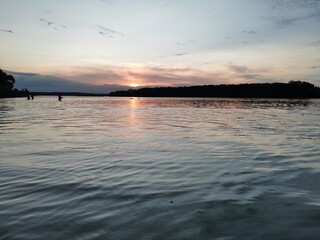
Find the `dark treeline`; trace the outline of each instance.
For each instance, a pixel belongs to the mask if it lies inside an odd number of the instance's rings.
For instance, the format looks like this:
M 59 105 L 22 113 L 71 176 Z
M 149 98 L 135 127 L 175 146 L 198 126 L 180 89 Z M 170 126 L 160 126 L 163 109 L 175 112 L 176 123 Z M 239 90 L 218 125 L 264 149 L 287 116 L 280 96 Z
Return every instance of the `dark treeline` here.
M 5 73 L 1 68 L 0 71 L 0 98 L 17 97 L 25 97 L 26 95 L 27 94 L 23 91 L 20 91 L 16 89 L 13 89 L 15 81 L 15 79 L 12 75 Z
M 299 81 L 291 81 L 288 83 L 258 83 L 252 84 L 224 85 L 207 85 L 201 86 L 179 87 L 160 87 L 152 88 L 132 89 L 125 91 L 118 91 L 110 93 L 109 96 L 119 96 L 142 97 L 219 97 L 242 98 L 320 98 L 320 88 L 315 86 L 311 83 Z

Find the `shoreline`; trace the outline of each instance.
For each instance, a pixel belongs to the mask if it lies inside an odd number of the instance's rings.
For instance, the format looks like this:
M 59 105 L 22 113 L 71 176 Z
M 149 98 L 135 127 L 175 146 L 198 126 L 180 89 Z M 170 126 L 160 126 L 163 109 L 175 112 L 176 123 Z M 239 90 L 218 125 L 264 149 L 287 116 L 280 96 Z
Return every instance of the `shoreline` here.
M 120 96 L 113 95 L 111 96 L 107 94 L 97 94 L 77 93 L 76 94 L 70 93 L 65 93 L 67 94 L 62 93 L 61 95 L 63 96 L 74 97 L 100 97 L 121 98 L 164 98 L 162 99 L 168 98 L 177 99 L 181 98 L 200 99 L 225 99 L 223 98 L 230 99 L 293 99 L 291 100 L 298 99 L 296 100 L 303 99 L 320 99 L 320 97 L 286 97 L 285 96 L 281 97 L 265 97 L 267 96 L 259 97 L 252 97 L 248 96 L 244 97 L 226 96 L 216 96 L 212 97 L 202 96 L 124 96 L 118 95 Z M 10 96 L 6 97 L 0 96 L 0 99 L 24 98 L 27 98 L 27 96 Z M 48 93 L 50 94 L 34 94 L 35 97 L 40 96 L 56 96 L 60 95 L 58 93 L 54 94 Z
M 101 97 L 108 96 L 108 94 L 102 94 L 88 93 L 70 92 L 31 92 L 33 96 L 56 96 L 60 95 L 65 96 L 76 96 L 97 97 Z M 4 93 L 0 93 L 0 99 L 5 98 L 27 98 L 27 94 L 23 91 L 19 91 L 19 93 L 15 92 L 16 93 L 10 92 Z
M 175 87 L 162 87 L 148 88 L 132 89 L 124 91 L 119 91 L 111 92 L 108 96 L 125 97 L 170 97 L 211 98 L 292 98 L 320 98 L 320 88 L 308 82 L 295 81 L 291 81 L 288 83 L 254 83 L 250 84 L 210 85 L 195 86 Z
M 308 82 L 296 81 L 291 81 L 288 83 L 255 83 L 249 84 L 211 85 L 175 87 L 166 87 L 144 88 L 133 89 L 118 91 L 107 93 L 66 92 L 30 92 L 25 89 L 24 91 L 16 90 L 4 92 L 0 92 L 0 98 L 15 98 L 28 97 L 28 95 L 35 96 L 60 96 L 58 95 L 66 96 L 107 97 L 147 97 L 170 98 L 248 98 L 257 98 L 261 99 L 265 98 L 274 99 L 284 98 L 289 99 L 309 99 L 313 98 L 317 99 L 320 98 L 320 88 Z

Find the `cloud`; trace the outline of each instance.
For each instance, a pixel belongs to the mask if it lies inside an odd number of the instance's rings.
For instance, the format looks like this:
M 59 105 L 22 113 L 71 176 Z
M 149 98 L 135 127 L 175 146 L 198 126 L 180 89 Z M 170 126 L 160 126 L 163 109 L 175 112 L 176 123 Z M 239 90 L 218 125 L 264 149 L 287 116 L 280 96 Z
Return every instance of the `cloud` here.
M 320 40 L 310 43 L 311 46 L 320 46 Z
M 54 25 L 55 23 L 56 22 L 46 20 L 46 19 L 41 18 L 39 19 L 42 23 L 43 22 L 48 26 Z
M 36 73 L 24 72 L 20 72 L 6 71 L 13 75 L 17 75 L 30 78 L 39 76 L 40 75 Z
M 94 84 L 78 82 L 63 78 L 50 75 L 44 75 L 33 73 L 18 72 L 6 71 L 14 76 L 16 80 L 15 87 L 19 89 L 26 88 L 30 91 L 56 92 L 75 92 L 98 93 L 108 93 L 112 91 L 119 90 L 127 89 L 129 88 L 120 85 L 112 84 L 102 84 L 98 85 Z
M 287 18 L 283 19 L 277 19 L 275 20 L 275 24 L 281 27 L 285 27 L 293 24 L 296 22 L 304 20 L 310 18 L 314 16 L 314 14 L 310 14 L 310 15 L 298 17 Z
M 247 79 L 253 80 L 251 79 L 256 79 L 260 78 L 261 75 L 257 74 L 246 74 L 245 75 L 241 75 L 238 77 L 242 78 Z
M 49 27 L 52 27 L 56 30 L 65 29 L 68 28 L 64 25 L 59 25 L 55 22 L 47 20 L 47 19 L 42 18 L 38 19 L 45 24 L 45 25 Z
M 133 69 L 129 71 L 129 78 L 140 80 L 143 84 L 143 82 L 147 83 L 152 86 L 181 86 L 200 85 L 223 84 L 243 83 L 250 82 L 273 82 L 276 80 L 264 74 L 269 70 L 263 69 L 251 69 L 245 66 L 240 66 L 230 63 L 221 66 L 221 71 L 214 71 L 210 72 L 192 68 L 180 68 L 158 67 L 151 67 L 138 70 Z M 227 69 L 223 70 L 223 68 L 224 67 Z
M 139 84 L 141 86 L 175 86 L 188 85 L 211 84 L 216 84 L 226 82 L 232 82 L 233 79 L 229 78 L 224 73 L 208 72 L 197 69 L 187 67 L 183 68 L 174 68 L 166 66 L 139 66 L 117 67 L 107 67 L 93 68 L 83 68 L 83 72 L 76 75 L 72 75 L 74 71 L 70 71 L 71 75 L 65 75 L 65 78 L 71 79 L 74 81 L 89 82 L 93 84 L 103 85 L 104 84 L 119 85 L 128 86 L 133 83 Z
M 308 68 L 312 69 L 320 69 L 320 65 L 315 65 Z
M 169 58 L 176 57 L 180 57 L 190 54 L 188 53 L 176 53 L 176 54 L 164 56 L 161 56 L 161 58 Z
M 102 35 L 106 36 L 110 38 L 114 38 L 115 36 L 119 36 L 123 37 L 126 35 L 122 33 L 109 28 L 104 26 L 98 25 L 96 26 L 101 29 L 100 30 L 98 33 Z
M 237 73 L 243 73 L 248 71 L 249 70 L 248 67 L 244 66 L 237 65 L 233 64 L 228 64 L 227 66 L 232 72 Z
M 115 3 L 111 0 L 99 0 L 102 2 L 109 5 L 113 5 Z
M 107 69 L 86 69 L 85 71 L 78 74 L 72 75 L 72 74 L 66 77 L 68 78 L 78 82 L 84 82 L 82 83 L 88 82 L 88 81 L 97 85 L 110 84 L 114 84 L 118 83 L 120 84 L 124 84 L 128 83 L 128 82 L 126 78 L 126 70 L 125 70 L 121 68 L 115 68 L 114 70 L 106 68 Z
M 246 31 L 242 31 L 242 33 L 249 34 L 257 34 L 257 32 L 252 30 L 248 31 L 244 30 Z
M 282 15 L 277 17 L 274 17 L 264 18 L 270 20 L 278 27 L 282 28 L 290 26 L 299 22 L 302 21 L 314 18 L 320 18 L 320 8 L 319 10 L 315 9 L 313 9 L 312 8 L 311 13 L 303 15 L 297 16 L 293 16 L 283 17 Z
M 222 75 L 217 75 L 212 73 L 202 72 L 203 71 L 187 68 L 178 69 L 162 68 L 158 68 L 157 67 L 153 68 L 144 69 L 141 71 L 129 71 L 130 78 L 138 79 L 143 82 L 147 83 L 151 86 L 179 86 L 194 85 L 215 84 L 220 83 L 226 80 Z
M 186 53 L 178 53 L 173 56 L 183 56 L 188 54 Z
M 271 20 L 276 27 L 284 28 L 308 19 L 320 19 L 320 0 L 265 0 L 266 3 L 274 9 L 277 9 L 276 14 L 272 17 L 266 17 L 267 20 Z
M 142 86 L 170 86 L 193 85 L 216 84 L 226 83 L 255 82 L 273 81 L 270 77 L 270 69 L 264 68 L 249 68 L 248 66 L 238 65 L 231 63 L 220 63 L 215 66 L 214 70 L 203 70 L 190 67 L 176 68 L 165 65 L 130 67 L 107 67 L 99 69 L 92 69 L 77 76 L 72 77 L 73 80 L 82 81 L 88 79 L 96 84 L 103 84 L 103 83 L 127 85 L 131 83 L 136 83 Z
M 278 79 L 271 77 L 273 75 L 271 69 L 267 68 L 251 68 L 247 66 L 232 64 L 234 63 L 226 63 L 225 66 L 226 70 L 230 72 L 230 73 L 226 72 L 225 74 L 230 78 L 235 80 L 236 82 L 241 83 L 251 82 L 255 83 L 263 82 L 261 83 L 270 82 L 274 82 Z
M 265 2 L 271 6 L 273 8 L 279 9 L 283 9 L 298 8 L 318 8 L 320 7 L 320 3 L 319 0 L 266 0 Z
M 114 90 L 127 89 L 130 84 L 137 84 L 148 87 L 161 86 L 185 86 L 196 85 L 225 84 L 255 82 L 273 82 L 272 73 L 267 69 L 258 69 L 232 63 L 217 63 L 212 70 L 208 69 L 206 70 L 189 67 L 178 68 L 167 65 L 129 65 L 125 67 L 109 66 L 103 66 L 103 65 L 91 67 L 75 66 L 69 68 L 68 72 L 60 72 L 60 75 L 43 75 L 35 73 L 9 72 L 17 79 L 16 88 L 27 88 L 31 91 L 67 91 L 80 92 L 107 93 Z
M 0 29 L 1 32 L 12 33 L 13 35 L 14 32 L 15 31 L 3 29 Z

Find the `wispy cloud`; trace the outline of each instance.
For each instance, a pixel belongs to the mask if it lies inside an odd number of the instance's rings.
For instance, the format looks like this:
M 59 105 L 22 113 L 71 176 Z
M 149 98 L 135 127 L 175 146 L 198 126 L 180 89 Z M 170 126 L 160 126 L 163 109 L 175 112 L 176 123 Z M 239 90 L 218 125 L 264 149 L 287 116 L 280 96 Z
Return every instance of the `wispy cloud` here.
M 299 22 L 311 19 L 320 19 L 320 0 L 264 0 L 272 8 L 277 10 L 275 15 L 271 17 L 266 17 L 265 19 L 271 20 L 276 27 L 281 28 L 288 27 L 295 24 L 299 23 Z
M 53 27 L 53 29 L 58 30 L 62 29 L 66 29 L 67 27 L 64 25 L 60 25 L 53 21 L 50 21 L 46 19 L 42 18 L 38 19 L 45 24 L 45 25 L 49 27 Z
M 312 42 L 309 44 L 312 46 L 320 46 L 320 40 Z
M 115 38 L 113 37 L 118 36 L 125 37 L 125 34 L 122 33 L 118 31 L 116 31 L 110 28 L 104 26 L 98 25 L 96 26 L 101 30 L 98 33 L 102 35 L 106 36 L 110 38 Z
M 184 56 L 188 54 L 186 53 L 179 53 L 175 54 L 175 56 Z
M 246 30 L 242 31 L 242 33 L 249 34 L 257 34 L 257 32 L 252 30 L 247 31 L 249 30 Z
M 289 16 L 285 17 L 281 16 L 276 17 L 272 17 L 264 18 L 271 20 L 275 25 L 276 26 L 282 28 L 287 27 L 302 21 L 315 18 L 319 18 L 320 20 L 320 8 L 319 10 L 315 9 L 313 9 L 308 12 L 312 11 L 311 12 L 311 13 L 298 16 Z
M 1 32 L 4 32 L 13 34 L 14 32 L 15 31 L 3 29 L 0 29 Z
M 22 72 L 18 72 L 6 71 L 11 74 L 16 78 L 16 82 L 15 86 L 19 89 L 26 88 L 30 91 L 35 91 L 58 92 L 75 92 L 98 93 L 108 93 L 112 91 L 119 90 L 124 90 L 129 88 L 121 85 L 115 84 L 106 84 L 87 83 L 76 81 L 71 80 L 67 78 L 59 77 L 51 75 L 43 75 L 35 73 Z
M 254 80 L 259 78 L 261 75 L 257 74 L 244 74 L 246 75 L 242 75 L 238 76 L 241 78 L 248 79 L 252 80 L 253 78 Z
M 45 88 L 50 89 L 66 89 L 75 91 L 98 92 L 106 92 L 107 87 L 114 86 L 113 90 L 120 89 L 120 86 L 127 87 L 133 83 L 143 86 L 184 86 L 197 85 L 242 83 L 255 82 L 273 82 L 278 80 L 272 77 L 276 75 L 274 70 L 265 68 L 254 68 L 244 65 L 240 65 L 230 62 L 212 63 L 212 67 L 204 69 L 189 67 L 175 67 L 167 65 L 130 65 L 122 66 L 100 65 L 92 65 L 91 67 L 83 66 L 70 66 L 68 71 L 60 71 L 58 75 L 54 74 L 43 75 L 31 73 L 14 73 L 18 83 L 17 87 L 22 88 L 29 88 L 34 91 L 39 90 L 44 91 Z M 311 67 L 317 68 L 319 65 Z M 99 86 L 104 86 L 100 90 Z M 287 81 L 287 79 L 282 80 Z
M 227 63 L 229 64 L 225 64 L 226 69 L 231 73 L 226 72 L 225 74 L 230 77 L 228 78 L 234 79 L 239 82 L 273 82 L 277 80 L 271 77 L 272 76 L 271 69 L 267 68 L 251 68 L 247 66 L 242 65 L 238 65 L 231 63 Z
M 81 73 L 73 74 L 76 72 L 71 69 L 69 73 L 63 73 L 58 77 L 85 83 L 89 83 L 99 85 L 119 85 L 128 86 L 132 83 L 137 83 L 143 86 L 175 86 L 186 85 L 209 84 L 216 84 L 226 82 L 232 82 L 232 79 L 229 79 L 228 76 L 221 73 L 214 73 L 192 68 L 172 68 L 164 66 L 152 66 L 120 67 L 102 66 L 99 68 L 93 68 L 83 67 Z
M 88 82 L 100 85 L 107 84 L 111 85 L 118 84 L 127 86 L 131 83 L 136 83 L 142 86 L 172 86 L 195 85 L 230 83 L 236 83 L 272 81 L 267 73 L 268 69 L 253 69 L 246 66 L 238 65 L 231 63 L 217 64 L 214 70 L 205 70 L 189 67 L 171 67 L 166 65 L 146 66 L 132 66 L 122 67 L 102 66 L 98 68 L 90 68 L 82 67 L 82 72 L 78 74 L 73 74 L 76 71 L 70 70 L 69 74 L 63 74 L 59 77 L 75 80 L 74 81 Z M 80 67 L 74 67 L 78 69 Z
M 291 25 L 295 23 L 296 22 L 310 18 L 314 15 L 312 14 L 309 15 L 300 17 L 296 17 L 281 19 L 275 20 L 275 22 L 278 26 L 283 27 Z
M 275 9 L 284 9 L 284 10 L 288 9 L 297 8 L 319 8 L 320 6 L 320 4 L 319 0 L 265 0 L 265 2 Z
M 320 65 L 315 65 L 308 68 L 312 69 L 320 69 Z
M 89 81 L 95 84 L 101 85 L 102 84 L 117 84 L 115 83 L 123 84 L 127 82 L 126 75 L 125 71 L 121 68 L 113 68 L 115 69 L 110 68 L 106 68 L 104 69 L 94 69 L 96 70 L 87 69 L 86 71 L 76 74 L 71 74 L 66 77 L 77 81 L 84 82 L 84 83 Z
M 213 84 L 225 81 L 225 77 L 219 74 L 219 76 L 211 73 L 212 74 L 198 70 L 190 68 L 175 68 L 153 67 L 141 69 L 133 69 L 129 71 L 129 79 L 135 79 L 139 80 L 147 85 L 156 86 L 173 86 L 190 85 L 194 85 Z
M 115 3 L 111 0 L 99 0 L 102 2 L 109 5 L 113 5 Z
M 232 64 L 231 63 L 227 65 L 227 68 L 231 70 L 233 72 L 237 73 L 241 73 L 241 74 L 246 72 L 250 69 L 248 67 L 244 66 L 243 66 Z
M 185 56 L 189 54 L 190 53 L 186 53 L 182 52 L 183 53 L 178 53 L 170 55 L 162 56 L 161 57 L 161 58 L 165 58 L 180 57 Z
M 39 20 L 44 23 L 48 26 L 54 25 L 55 23 L 56 22 L 45 20 L 47 19 L 41 18 Z

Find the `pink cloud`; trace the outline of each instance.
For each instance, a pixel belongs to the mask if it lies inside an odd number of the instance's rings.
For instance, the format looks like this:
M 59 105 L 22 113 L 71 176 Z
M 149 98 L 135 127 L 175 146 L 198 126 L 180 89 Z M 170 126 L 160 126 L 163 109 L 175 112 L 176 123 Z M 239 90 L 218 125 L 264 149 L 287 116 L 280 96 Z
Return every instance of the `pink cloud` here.
M 108 84 L 128 86 L 133 83 L 142 86 L 170 86 L 199 85 L 222 84 L 242 83 L 251 82 L 258 82 L 273 81 L 263 75 L 269 70 L 264 69 L 250 69 L 249 67 L 237 65 L 230 63 L 226 63 L 214 69 L 221 69 L 219 70 L 203 70 L 189 67 L 179 68 L 164 66 L 141 66 L 119 67 L 113 67 L 109 66 L 105 67 L 83 67 L 78 69 L 77 74 L 62 74 L 61 76 L 80 82 L 98 85 L 104 85 Z

